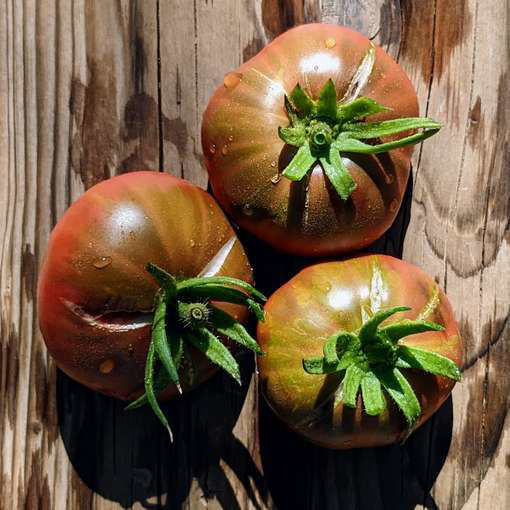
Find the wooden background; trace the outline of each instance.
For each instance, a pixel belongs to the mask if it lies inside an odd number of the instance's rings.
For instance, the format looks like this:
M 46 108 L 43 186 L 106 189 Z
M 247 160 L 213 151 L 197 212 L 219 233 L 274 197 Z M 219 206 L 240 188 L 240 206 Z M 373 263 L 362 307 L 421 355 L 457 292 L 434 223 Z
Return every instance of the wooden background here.
M 509 238 L 509 2 L 505 0 L 146 0 L 142 2 L 103 0 L 0 0 L 0 308 L 1 320 L 0 399 L 0 508 L 11 509 L 223 508 L 228 509 L 510 509 L 510 349 L 508 323 L 510 297 Z M 422 112 L 445 123 L 439 135 L 415 151 L 413 182 L 395 226 L 373 249 L 398 255 L 425 268 L 445 288 L 455 308 L 466 345 L 463 381 L 440 411 L 403 446 L 332 453 L 312 446 L 284 429 L 258 400 L 251 357 L 243 357 L 244 387 L 236 389 L 222 374 L 180 401 L 165 406 L 179 441 L 170 447 L 157 421 L 145 410 L 125 414 L 120 403 L 88 391 L 61 374 L 48 357 L 36 324 L 35 297 L 37 275 L 50 230 L 72 200 L 93 184 L 116 173 L 150 167 L 180 175 L 206 187 L 199 138 L 200 117 L 210 95 L 225 74 L 261 49 L 268 41 L 292 25 L 319 20 L 354 27 L 388 50 L 409 74 L 418 91 Z M 271 290 L 269 275 L 279 271 L 281 281 L 304 261 L 289 261 L 259 249 L 255 240 L 242 236 L 252 253 L 262 288 Z

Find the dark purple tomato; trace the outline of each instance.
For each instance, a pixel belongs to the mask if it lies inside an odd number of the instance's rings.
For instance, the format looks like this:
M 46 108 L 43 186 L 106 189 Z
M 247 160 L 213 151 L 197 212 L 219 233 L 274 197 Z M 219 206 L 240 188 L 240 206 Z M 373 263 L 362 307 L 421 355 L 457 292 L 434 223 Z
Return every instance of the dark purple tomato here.
M 257 358 L 262 390 L 271 408 L 289 427 L 316 444 L 337 449 L 384 445 L 400 441 L 430 417 L 448 397 L 460 375 L 458 368 L 462 358 L 462 343 L 452 309 L 445 295 L 432 278 L 410 264 L 388 256 L 370 255 L 339 262 L 322 263 L 304 269 L 270 297 L 265 307 L 265 323 L 259 323 L 257 337 L 265 356 Z
M 133 399 L 143 392 L 145 366 L 150 339 L 155 297 L 159 286 L 145 268 L 148 263 L 153 263 L 179 279 L 199 276 L 228 276 L 251 282 L 252 271 L 242 247 L 226 218 L 211 196 L 189 182 L 159 172 L 137 172 L 118 176 L 93 186 L 67 210 L 52 232 L 38 284 L 38 308 L 40 328 L 49 351 L 59 367 L 74 379 L 94 390 L 123 399 Z M 201 352 L 191 348 L 191 358 L 185 361 L 193 366 L 193 383 L 188 382 L 186 362 L 181 365 L 181 384 L 184 390 L 203 381 L 214 372 L 214 367 Z M 216 307 L 239 319 L 246 318 L 246 307 L 224 303 L 215 303 Z M 165 399 L 176 394 L 176 385 L 169 385 L 158 397 Z
M 373 46 L 369 39 L 347 28 L 325 24 L 310 24 L 293 28 L 275 39 L 259 53 L 224 78 L 224 82 L 213 95 L 203 116 L 202 133 L 203 152 L 213 191 L 220 204 L 237 223 L 278 250 L 300 255 L 323 256 L 358 250 L 381 236 L 391 225 L 400 207 L 410 172 L 411 145 L 437 132 L 440 126 L 429 119 L 419 119 L 417 95 L 404 71 L 383 49 Z

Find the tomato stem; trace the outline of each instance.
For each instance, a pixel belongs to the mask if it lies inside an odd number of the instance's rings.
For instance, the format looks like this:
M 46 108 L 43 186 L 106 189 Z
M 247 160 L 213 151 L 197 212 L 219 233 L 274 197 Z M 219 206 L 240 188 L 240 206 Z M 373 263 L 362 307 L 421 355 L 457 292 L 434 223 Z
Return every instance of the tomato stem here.
M 301 180 L 318 161 L 321 165 L 326 175 L 341 198 L 346 201 L 356 188 L 356 184 L 342 160 L 342 155 L 350 153 L 375 154 L 390 151 L 419 143 L 437 133 L 442 125 L 428 118 L 402 118 L 379 122 L 366 122 L 366 117 L 391 110 L 368 97 L 359 97 L 359 82 L 362 76 L 366 79 L 372 70 L 375 59 L 375 50 L 371 47 L 353 78 L 348 91 L 341 100 L 337 102 L 337 91 L 331 79 L 326 82 L 319 95 L 319 99 L 315 100 L 302 89 L 299 83 L 285 99 L 284 104 L 289 120 L 289 126 L 278 128 L 279 136 L 287 144 L 298 148 L 297 152 L 282 173 L 284 177 L 294 181 Z M 400 133 L 421 130 L 421 131 L 386 143 L 370 144 L 360 141 L 394 136 Z
M 151 341 L 146 362 L 145 393 L 125 409 L 133 409 L 149 403 L 156 415 L 169 432 L 172 441 L 172 435 L 168 422 L 158 403 L 156 394 L 162 391 L 172 382 L 181 393 L 180 374 L 183 359 L 191 359 L 188 350 L 191 345 L 201 352 L 213 363 L 224 369 L 241 385 L 239 365 L 228 349 L 221 341 L 221 337 L 227 338 L 259 354 L 263 354 L 257 342 L 235 318 L 213 305 L 211 301 L 243 305 L 252 310 L 259 320 L 263 320 L 264 316 L 260 302 L 266 302 L 265 296 L 245 281 L 223 276 L 189 278 L 178 282 L 173 276 L 154 264 L 149 263 L 146 269 L 161 286 L 156 295 Z M 155 379 L 155 364 L 159 359 L 160 365 Z
M 396 313 L 409 311 L 409 307 L 394 307 L 380 310 L 370 315 L 365 316 L 361 328 L 355 332 L 340 331 L 331 336 L 324 344 L 322 357 L 303 360 L 303 367 L 308 374 L 322 375 L 340 372 L 345 374 L 342 381 L 343 389 L 343 404 L 349 407 L 357 407 L 357 396 L 361 388 L 365 412 L 371 416 L 381 414 L 387 406 L 383 391 L 387 393 L 401 410 L 406 420 L 408 431 L 412 430 L 421 414 L 421 407 L 413 390 L 401 369 L 416 369 L 458 381 L 461 377 L 459 369 L 455 363 L 448 358 L 430 351 L 398 344 L 400 339 L 410 335 L 431 331 L 444 331 L 442 325 L 422 320 L 413 320 L 405 319 L 382 326 L 383 322 Z

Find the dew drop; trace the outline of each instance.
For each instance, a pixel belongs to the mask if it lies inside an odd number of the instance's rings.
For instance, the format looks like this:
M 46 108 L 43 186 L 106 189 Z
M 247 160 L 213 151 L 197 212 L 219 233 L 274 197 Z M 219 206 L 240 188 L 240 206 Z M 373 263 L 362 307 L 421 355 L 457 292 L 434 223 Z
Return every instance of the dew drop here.
M 397 199 L 393 199 L 390 204 L 389 206 L 389 210 L 392 212 L 395 212 L 397 210 L 398 206 L 398 201 Z
M 281 179 L 281 175 L 277 173 L 271 178 L 271 182 L 274 184 L 278 184 L 279 183 Z
M 213 154 L 216 152 L 216 145 L 214 144 L 212 144 L 209 149 L 210 153 Z
M 248 216 L 252 216 L 253 214 L 253 210 L 250 204 L 245 204 L 243 207 L 243 213 Z
M 107 256 L 103 256 L 96 259 L 93 262 L 93 266 L 98 269 L 102 269 L 105 268 L 110 265 L 112 261 L 111 257 Z
M 234 138 L 233 135 L 229 135 L 228 139 L 231 143 L 232 142 Z
M 100 364 L 99 369 L 101 373 L 105 374 L 109 374 L 113 369 L 115 365 L 114 361 L 111 359 L 107 359 Z
M 240 73 L 229 73 L 224 76 L 224 86 L 227 88 L 231 89 L 237 86 L 242 78 L 242 74 Z
M 333 38 L 328 38 L 325 40 L 325 44 L 326 48 L 330 49 L 336 46 L 336 40 Z
M 228 154 L 228 149 L 227 145 L 224 145 L 221 150 L 222 155 L 225 156 Z

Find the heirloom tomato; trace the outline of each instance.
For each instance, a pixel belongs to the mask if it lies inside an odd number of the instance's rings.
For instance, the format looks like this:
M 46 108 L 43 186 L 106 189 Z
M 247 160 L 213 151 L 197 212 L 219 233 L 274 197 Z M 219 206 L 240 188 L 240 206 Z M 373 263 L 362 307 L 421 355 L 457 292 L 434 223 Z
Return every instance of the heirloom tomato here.
M 250 284 L 252 271 L 242 247 L 226 218 L 210 195 L 185 180 L 157 172 L 136 172 L 118 176 L 93 186 L 67 210 L 52 232 L 38 284 L 38 310 L 40 327 L 48 349 L 59 367 L 75 380 L 97 391 L 122 399 L 132 399 L 146 393 L 134 403 L 140 405 L 148 401 L 166 425 L 155 398 L 157 392 L 163 400 L 204 380 L 212 373 L 214 364 L 222 366 L 239 381 L 239 367 L 227 348 L 221 343 L 217 335 L 259 351 L 255 342 L 237 320 L 245 318 L 247 305 L 260 315 L 261 310 L 254 298 L 263 298 Z
M 388 229 L 398 212 L 409 176 L 412 145 L 436 133 L 441 126 L 430 119 L 418 118 L 418 102 L 414 88 L 403 70 L 383 49 L 373 46 L 369 39 L 347 28 L 325 24 L 310 24 L 294 28 L 278 37 L 259 53 L 235 71 L 226 75 L 223 83 L 213 95 L 203 116 L 202 145 L 212 189 L 222 207 L 243 227 L 278 250 L 300 255 L 323 256 L 360 249 L 374 241 Z
M 265 355 L 257 360 L 262 390 L 270 406 L 288 426 L 316 444 L 337 449 L 383 445 L 404 440 L 408 434 L 431 416 L 447 398 L 460 374 L 458 367 L 461 361 L 462 347 L 457 324 L 446 296 L 434 281 L 419 269 L 403 261 L 388 256 L 372 255 L 339 262 L 327 262 L 306 268 L 273 294 L 265 305 L 265 322 L 259 324 L 257 338 Z

